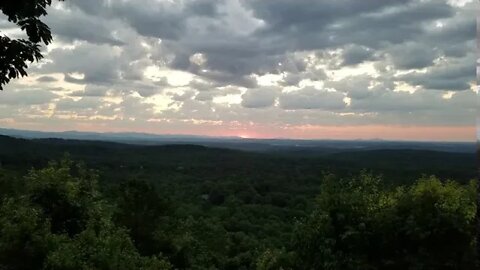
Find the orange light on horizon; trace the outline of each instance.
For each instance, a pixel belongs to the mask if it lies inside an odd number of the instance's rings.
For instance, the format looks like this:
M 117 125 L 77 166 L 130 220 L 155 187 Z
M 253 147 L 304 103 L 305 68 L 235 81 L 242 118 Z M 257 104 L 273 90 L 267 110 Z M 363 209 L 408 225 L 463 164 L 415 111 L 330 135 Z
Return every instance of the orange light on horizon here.
M 108 122 L 103 121 L 99 123 L 72 123 L 68 126 L 62 125 L 48 127 L 36 125 L 18 125 L 15 123 L 7 123 L 3 122 L 5 128 L 42 131 L 49 132 L 59 132 L 69 130 L 74 130 L 82 132 L 131 132 L 134 128 L 134 132 L 147 133 L 161 135 L 189 135 L 223 137 L 237 137 L 245 139 L 269 139 L 273 138 L 296 139 L 327 139 L 350 140 L 362 139 L 364 140 L 375 139 L 392 140 L 415 141 L 476 141 L 477 134 L 475 125 L 467 126 L 414 126 L 384 125 L 340 126 L 294 125 L 288 127 L 272 125 L 257 125 L 253 127 L 242 127 L 225 125 L 221 126 L 203 125 L 196 125 L 166 128 L 164 123 L 157 125 L 126 127 L 112 125 Z
M 243 139 L 248 139 L 251 137 L 249 136 L 244 134 L 241 134 L 237 136 Z

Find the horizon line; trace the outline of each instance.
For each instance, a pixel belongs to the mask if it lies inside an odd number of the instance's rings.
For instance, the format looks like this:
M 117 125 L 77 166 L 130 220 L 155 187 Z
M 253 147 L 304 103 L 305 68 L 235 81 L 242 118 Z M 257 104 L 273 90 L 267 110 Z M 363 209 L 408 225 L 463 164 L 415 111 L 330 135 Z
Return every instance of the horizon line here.
M 281 140 L 304 141 L 363 141 L 394 142 L 429 143 L 427 142 L 436 143 L 474 143 L 479 144 L 480 139 L 474 140 L 420 140 L 398 139 L 369 138 L 336 139 L 334 138 L 300 138 L 278 137 L 245 137 L 238 135 L 237 136 L 233 135 L 229 136 L 225 135 L 204 135 L 188 133 L 152 133 L 146 132 L 124 131 L 90 131 L 72 130 L 54 131 L 50 131 L 27 129 L 6 128 L 0 127 L 0 130 L 6 130 L 20 132 L 27 132 L 50 133 L 59 134 L 71 132 L 82 133 L 86 134 L 89 133 L 102 135 L 115 134 L 129 134 L 159 136 L 186 136 L 203 138 L 222 139 L 236 139 L 248 141 L 249 140 Z M 6 136 L 13 136 L 8 134 L 0 134 Z M 47 137 L 51 139 L 56 137 Z

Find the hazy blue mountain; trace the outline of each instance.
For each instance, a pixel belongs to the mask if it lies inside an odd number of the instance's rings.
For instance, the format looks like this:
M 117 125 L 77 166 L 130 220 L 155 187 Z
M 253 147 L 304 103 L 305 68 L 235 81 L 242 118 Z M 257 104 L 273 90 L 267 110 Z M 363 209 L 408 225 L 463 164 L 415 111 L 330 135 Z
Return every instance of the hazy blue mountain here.
M 240 150 L 270 152 L 288 152 L 289 154 L 310 155 L 350 151 L 394 149 L 430 150 L 439 151 L 469 153 L 475 153 L 476 147 L 475 142 L 424 142 L 402 141 L 389 141 L 377 139 L 367 140 L 306 140 L 284 139 L 246 139 L 238 137 L 213 137 L 193 135 L 186 135 L 166 134 L 167 135 L 128 132 L 123 132 L 115 133 L 109 132 L 105 133 L 72 131 L 58 132 L 48 132 L 0 128 L 0 135 L 5 135 L 19 138 L 34 139 L 43 139 L 52 138 L 73 140 L 106 141 L 145 145 L 186 144 L 192 144 Z

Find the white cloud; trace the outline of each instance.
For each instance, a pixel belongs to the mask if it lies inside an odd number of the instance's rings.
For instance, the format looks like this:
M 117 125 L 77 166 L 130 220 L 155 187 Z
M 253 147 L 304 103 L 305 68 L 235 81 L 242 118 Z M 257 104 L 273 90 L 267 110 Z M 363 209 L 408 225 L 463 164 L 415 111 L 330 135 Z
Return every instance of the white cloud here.
M 47 20 L 55 36 L 55 42 L 46 51 L 46 59 L 30 68 L 31 77 L 12 82 L 0 96 L 0 121 L 31 122 L 30 115 L 46 126 L 58 125 L 55 119 L 70 116 L 72 122 L 100 124 L 106 128 L 108 121 L 126 128 L 154 122 L 185 129 L 204 123 L 251 123 L 257 127 L 271 125 L 282 127 L 296 125 L 360 125 L 371 124 L 386 125 L 394 123 L 408 125 L 470 125 L 474 118 L 471 85 L 475 78 L 475 1 L 457 4 L 449 0 L 338 1 L 316 0 L 240 0 L 163 1 L 149 0 L 140 5 L 135 1 L 82 0 L 61 2 L 62 8 L 51 9 Z M 449 100 L 441 97 L 449 91 L 455 91 Z M 0 21 L 2 31 L 12 26 Z

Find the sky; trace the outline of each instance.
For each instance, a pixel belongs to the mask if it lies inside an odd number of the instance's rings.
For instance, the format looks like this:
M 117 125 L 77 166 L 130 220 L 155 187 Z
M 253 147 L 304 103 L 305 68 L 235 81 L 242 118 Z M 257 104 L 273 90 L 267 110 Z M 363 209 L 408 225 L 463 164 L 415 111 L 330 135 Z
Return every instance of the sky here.
M 476 139 L 477 105 L 476 68 L 476 25 L 477 1 L 421 0 L 151 0 L 68 0 L 54 3 L 44 20 L 51 28 L 55 42 L 43 48 L 45 57 L 41 62 L 30 65 L 28 77 L 12 81 L 0 95 L 0 127 L 47 131 L 145 132 L 159 134 L 185 134 L 258 138 L 422 140 L 449 141 L 472 141 Z M 0 15 L 0 33 L 22 38 L 22 33 Z

